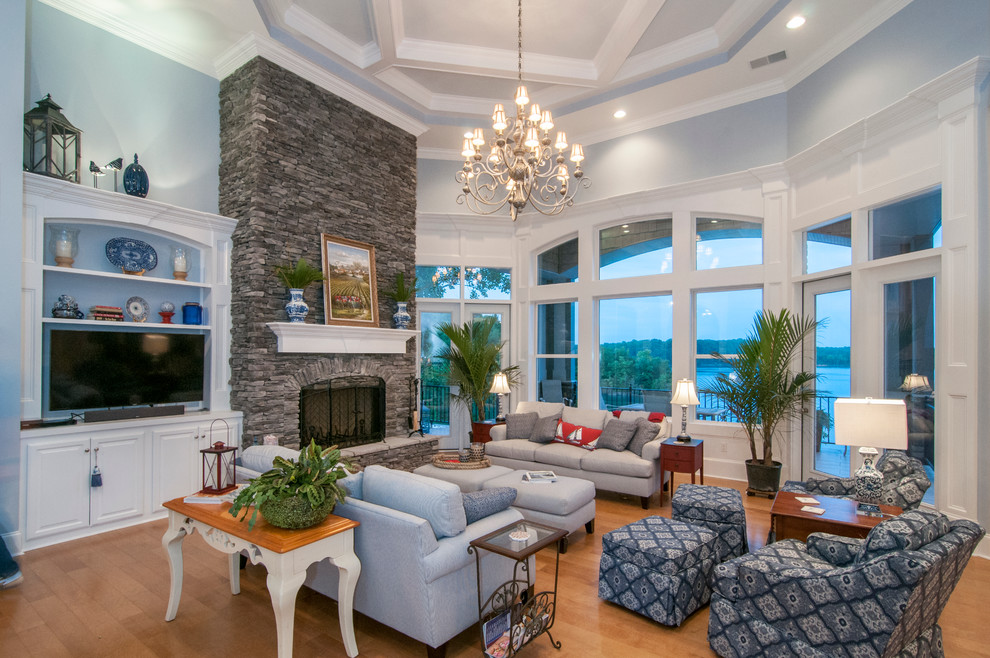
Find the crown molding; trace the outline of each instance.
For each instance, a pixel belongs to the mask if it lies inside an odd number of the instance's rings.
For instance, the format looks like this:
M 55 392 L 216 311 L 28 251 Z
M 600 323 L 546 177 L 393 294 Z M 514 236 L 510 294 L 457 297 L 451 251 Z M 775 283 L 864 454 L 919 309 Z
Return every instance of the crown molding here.
M 457 149 L 450 148 L 430 147 L 417 147 L 417 159 L 452 161 L 462 162 L 464 158 Z
M 271 62 L 364 109 L 370 113 L 416 136 L 422 135 L 429 127 L 420 121 L 401 112 L 388 104 L 353 85 L 342 80 L 294 52 L 279 42 L 266 36 L 251 33 L 246 35 L 217 59 L 216 68 L 221 80 L 255 57 L 260 56 Z
M 621 82 L 648 75 L 654 75 L 665 69 L 686 64 L 703 57 L 715 54 L 720 44 L 718 35 L 714 29 L 709 28 L 695 33 L 668 44 L 631 57 L 619 68 L 615 81 Z
M 285 25 L 293 29 L 362 69 L 382 60 L 382 54 L 375 42 L 370 42 L 362 46 L 351 40 L 296 4 L 292 4 L 286 11 L 283 18 Z

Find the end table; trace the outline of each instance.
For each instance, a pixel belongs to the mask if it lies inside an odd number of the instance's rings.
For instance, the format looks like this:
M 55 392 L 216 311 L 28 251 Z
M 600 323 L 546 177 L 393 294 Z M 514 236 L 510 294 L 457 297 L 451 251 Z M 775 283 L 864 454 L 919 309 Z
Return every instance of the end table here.
M 493 422 L 489 421 L 485 421 L 480 423 L 472 422 L 472 443 L 486 443 L 491 440 L 490 435 L 491 428 L 498 425 L 504 425 L 505 421 L 497 421 Z
M 695 484 L 695 472 L 700 470 L 700 483 L 704 485 L 703 440 L 699 439 L 693 439 L 688 442 L 681 442 L 672 437 L 662 442 L 660 450 L 660 460 L 661 480 L 667 471 L 671 471 L 669 490 L 672 499 L 674 488 L 673 476 L 674 472 L 691 474 L 691 483 Z

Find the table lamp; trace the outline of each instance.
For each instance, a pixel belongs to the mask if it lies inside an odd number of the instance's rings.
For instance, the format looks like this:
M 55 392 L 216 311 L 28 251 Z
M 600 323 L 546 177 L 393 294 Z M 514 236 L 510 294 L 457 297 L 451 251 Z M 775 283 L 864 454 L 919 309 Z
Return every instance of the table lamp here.
M 504 396 L 512 391 L 511 390 L 505 372 L 500 372 L 495 374 L 490 392 L 498 394 L 498 414 L 495 420 L 500 422 L 505 420 L 504 401 Z
M 864 463 L 855 473 L 856 498 L 862 502 L 875 504 L 880 501 L 883 484 L 883 474 L 873 466 L 873 457 L 878 454 L 878 449 L 907 449 L 907 416 L 905 403 L 901 400 L 865 398 L 861 399 L 836 399 L 834 410 L 835 443 L 841 445 L 859 445 L 859 453 L 864 457 Z
M 929 381 L 927 377 L 916 373 L 912 373 L 905 376 L 901 386 L 901 390 L 910 391 L 914 392 L 915 391 L 928 392 L 932 390 Z
M 677 382 L 673 395 L 671 399 L 671 404 L 676 404 L 681 406 L 682 414 L 682 425 L 681 432 L 675 439 L 680 442 L 687 442 L 691 441 L 691 437 L 686 433 L 687 413 L 687 406 L 695 406 L 699 404 L 699 400 L 697 396 L 693 380 L 683 379 Z

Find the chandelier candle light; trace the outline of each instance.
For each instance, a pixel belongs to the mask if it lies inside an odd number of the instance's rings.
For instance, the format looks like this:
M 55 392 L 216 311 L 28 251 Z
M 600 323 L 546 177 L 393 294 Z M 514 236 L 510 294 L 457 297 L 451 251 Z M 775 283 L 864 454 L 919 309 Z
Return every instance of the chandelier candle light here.
M 570 161 L 574 163 L 573 184 L 564 153 L 569 147 L 565 132 L 557 132 L 555 141 L 549 136 L 554 124 L 550 110 L 542 110 L 536 102 L 529 106 L 528 92 L 522 81 L 522 0 L 518 0 L 518 86 L 515 97 L 516 117 L 508 116 L 502 103 L 495 105 L 492 117 L 493 138 L 487 139 L 481 127 L 465 134 L 462 151 L 465 160 L 462 170 L 455 175 L 456 181 L 462 184 L 462 193 L 457 198 L 457 204 L 465 203 L 474 212 L 485 215 L 498 211 L 508 203 L 512 220 L 529 204 L 543 215 L 556 215 L 571 204 L 579 187 L 589 187 L 591 182 L 582 171 L 583 149 L 580 144 L 570 145 Z
M 699 400 L 697 396 L 693 380 L 682 379 L 677 382 L 673 395 L 671 399 L 671 404 L 676 404 L 681 406 L 682 414 L 682 425 L 681 432 L 675 439 L 680 442 L 691 442 L 691 437 L 686 433 L 687 415 L 687 410 L 688 406 L 695 406 L 699 404 Z

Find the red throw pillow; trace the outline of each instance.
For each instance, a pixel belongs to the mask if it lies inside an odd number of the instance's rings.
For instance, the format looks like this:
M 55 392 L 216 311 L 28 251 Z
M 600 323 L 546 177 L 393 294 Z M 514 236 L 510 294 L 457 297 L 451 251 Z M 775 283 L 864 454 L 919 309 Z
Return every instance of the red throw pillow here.
M 661 423 L 664 419 L 666 415 L 662 412 L 651 412 L 648 417 L 648 421 L 654 423 Z
M 602 430 L 594 429 L 559 421 L 556 434 L 552 441 L 577 446 L 589 450 L 595 449 Z

